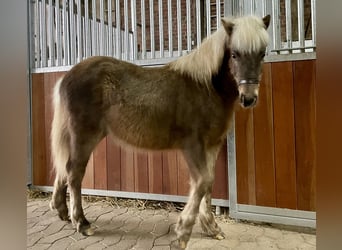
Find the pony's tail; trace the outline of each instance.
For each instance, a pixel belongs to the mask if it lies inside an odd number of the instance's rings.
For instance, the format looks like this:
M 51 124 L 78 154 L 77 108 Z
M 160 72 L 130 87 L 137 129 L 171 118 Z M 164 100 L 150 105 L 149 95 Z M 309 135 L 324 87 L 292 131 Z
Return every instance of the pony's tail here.
M 61 102 L 60 90 L 60 86 L 63 79 L 64 78 L 60 78 L 57 82 L 54 88 L 53 95 L 53 100 L 54 114 L 52 123 L 52 127 L 50 136 L 51 142 L 51 149 L 53 165 L 56 173 L 56 177 L 61 178 L 66 178 L 66 164 L 70 154 L 70 135 L 68 131 L 68 127 L 67 122 L 68 112 L 65 103 Z

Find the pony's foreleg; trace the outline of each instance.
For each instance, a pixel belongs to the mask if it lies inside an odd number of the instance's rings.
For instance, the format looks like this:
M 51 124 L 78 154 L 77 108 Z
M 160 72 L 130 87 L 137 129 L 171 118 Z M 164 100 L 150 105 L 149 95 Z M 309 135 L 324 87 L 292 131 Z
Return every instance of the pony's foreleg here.
M 213 183 L 211 183 L 210 186 L 201 201 L 199 212 L 199 220 L 201 224 L 202 229 L 207 235 L 220 240 L 224 238 L 224 234 L 221 229 L 217 224 L 215 220 L 215 218 L 212 211 L 211 200 L 212 189 Z M 217 157 L 220 147 L 220 145 L 216 147 L 213 147 L 211 151 L 212 152 L 207 155 L 212 159 L 208 159 L 208 164 L 210 175 L 214 177 L 211 179 L 214 179 L 215 171 L 215 165 Z
M 180 244 L 180 248 L 184 249 L 189 241 L 192 230 L 194 224 L 199 211 L 199 207 L 202 199 L 211 187 L 214 177 L 209 168 L 208 164 L 211 160 L 212 157 L 206 152 L 204 151 L 204 147 L 201 145 L 190 145 L 192 146 L 183 151 L 184 155 L 189 167 L 191 179 L 191 187 L 188 201 L 182 212 L 179 217 L 175 230 Z
M 70 220 L 68 214 L 68 210 L 66 201 L 66 197 L 67 187 L 66 178 L 62 176 L 57 173 L 55 179 L 54 184 L 54 188 L 51 202 L 50 203 L 50 208 L 51 210 L 56 209 L 61 220 Z

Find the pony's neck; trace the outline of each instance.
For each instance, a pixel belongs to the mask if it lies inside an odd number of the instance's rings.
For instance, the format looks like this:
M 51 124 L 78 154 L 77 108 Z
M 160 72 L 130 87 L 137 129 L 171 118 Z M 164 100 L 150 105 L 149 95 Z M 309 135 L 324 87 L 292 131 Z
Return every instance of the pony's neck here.
M 212 80 L 212 76 L 217 74 L 221 67 L 223 58 L 225 53 L 228 36 L 224 28 L 220 27 L 217 31 L 203 41 L 203 43 L 196 49 L 189 54 L 178 59 L 170 63 L 170 68 L 181 73 L 190 77 L 196 82 L 204 84 L 208 87 Z

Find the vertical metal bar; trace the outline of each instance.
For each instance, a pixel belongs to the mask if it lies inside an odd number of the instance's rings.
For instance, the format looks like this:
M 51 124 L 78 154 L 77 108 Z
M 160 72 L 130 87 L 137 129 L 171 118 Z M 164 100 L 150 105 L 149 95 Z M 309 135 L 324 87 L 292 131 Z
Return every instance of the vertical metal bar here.
M 97 21 L 96 4 L 96 0 L 92 0 L 92 56 L 98 55 L 97 54 Z
M 39 68 L 41 67 L 41 50 L 40 43 L 41 39 L 40 32 L 40 17 L 41 19 L 40 10 L 40 1 L 38 0 L 36 0 L 35 7 L 35 37 L 36 35 L 35 41 L 35 45 L 36 51 L 35 55 L 32 56 L 36 58 L 36 67 Z
M 47 37 L 46 36 L 46 6 L 45 1 L 41 3 L 41 9 L 40 7 L 41 13 L 40 23 L 41 31 L 41 50 L 42 50 L 41 54 L 42 60 L 42 67 L 46 67 L 47 65 L 47 57 L 46 48 L 47 50 L 46 41 Z
M 151 0 L 149 1 L 150 17 L 150 38 L 151 54 L 151 58 L 155 58 L 155 43 L 154 39 L 155 39 L 154 31 L 155 27 L 154 22 L 154 15 L 153 0 Z
M 108 56 L 113 56 L 113 27 L 112 8 L 112 0 L 108 0 L 107 9 L 108 7 Z
M 133 40 L 133 56 L 132 60 L 136 60 L 138 58 L 137 35 L 137 29 L 136 12 L 136 0 L 131 0 L 131 14 L 132 22 Z
M 48 3 L 48 37 L 49 37 L 48 41 L 49 47 L 48 45 L 49 51 L 49 64 L 50 66 L 54 66 L 55 64 L 55 49 L 54 29 L 54 11 L 53 7 L 52 0 L 49 0 Z
M 273 49 L 274 49 L 275 46 L 273 42 L 273 27 L 274 19 L 278 18 L 274 16 L 272 11 L 273 9 L 272 4 L 273 6 L 273 0 L 263 0 L 264 2 L 264 11 L 265 15 L 270 14 L 271 14 L 271 21 L 270 26 L 267 30 L 269 34 L 270 38 L 270 43 L 268 47 L 267 48 L 267 55 Z
M 162 0 L 158 0 L 158 4 L 159 20 L 159 33 L 160 51 L 160 58 L 163 58 L 164 56 L 164 42 L 163 25 L 163 2 Z M 188 0 L 187 3 L 189 2 L 190 3 Z
M 200 7 L 201 3 L 200 0 L 196 0 L 196 25 L 197 29 L 196 31 L 197 35 L 196 39 L 197 45 L 198 47 L 201 43 L 201 5 Z
M 298 14 L 298 34 L 299 46 L 302 48 L 304 48 L 305 44 L 305 35 L 304 18 L 304 0 L 297 0 L 298 8 L 297 6 Z
M 124 45 L 125 51 L 124 56 L 125 60 L 128 60 L 129 56 L 129 35 L 128 16 L 128 1 L 126 0 L 124 2 Z
M 63 3 L 62 15 L 63 21 L 63 36 L 64 54 L 64 64 L 65 66 L 70 64 L 69 47 L 69 26 L 67 10 L 67 3 L 65 0 Z
M 220 26 L 221 22 L 220 23 L 221 17 L 221 5 L 220 1 L 221 2 L 220 0 L 216 0 L 216 24 L 217 30 Z
M 290 54 L 292 52 L 291 47 L 292 49 L 292 29 L 291 12 L 291 0 L 285 0 L 285 7 L 286 25 L 286 38 L 287 48 L 291 49 L 289 50 Z
M 173 57 L 173 43 L 172 26 L 172 4 L 171 0 L 168 0 L 168 7 L 167 5 L 168 13 L 168 31 L 169 47 L 169 57 Z
M 181 13 L 181 1 L 179 0 L 177 0 L 177 35 L 178 51 L 178 56 L 181 56 L 182 54 L 182 31 L 181 24 L 182 26 Z
M 210 0 L 206 0 L 206 20 L 207 32 L 206 36 L 208 37 L 211 33 L 211 15 L 210 10 L 211 12 Z
M 316 46 L 316 0 L 311 0 L 311 22 L 312 38 L 312 45 L 315 46 Z
M 192 42 L 191 25 L 191 5 L 190 1 L 186 1 L 186 9 L 187 25 L 187 50 L 189 53 L 192 49 Z
M 230 215 L 235 215 L 233 214 L 237 212 L 237 184 L 236 163 L 236 153 L 235 132 L 235 114 L 234 114 L 232 119 L 232 123 L 227 139 L 227 147 L 228 153 L 227 151 L 228 159 L 228 181 L 229 189 L 228 187 L 229 193 L 229 209 Z
M 62 48 L 61 31 L 61 25 L 60 6 L 59 2 L 56 1 L 55 7 L 56 25 L 56 48 L 57 66 L 62 66 Z
M 279 0 L 274 0 L 273 3 L 272 9 L 272 13 L 273 19 L 272 18 L 273 30 L 273 45 L 275 50 L 280 49 L 281 49 L 280 38 L 280 32 L 279 11 L 280 7 L 279 4 Z
M 104 36 L 104 0 L 100 0 L 100 30 L 99 35 L 100 55 L 105 55 Z
M 122 58 L 122 54 L 121 35 L 121 28 L 120 11 L 120 0 L 116 0 L 116 50 L 117 48 L 116 55 L 118 59 L 120 59 Z
M 85 1 L 85 5 L 84 7 L 85 11 L 84 26 L 85 36 L 85 56 L 86 58 L 90 57 L 91 51 L 90 40 L 89 23 L 89 1 Z
M 225 18 L 227 16 L 233 16 L 234 12 L 233 10 L 233 6 L 235 1 L 233 0 L 225 0 L 224 3 L 224 14 Z
M 79 62 L 83 59 L 83 55 L 82 51 L 83 47 L 82 42 L 83 44 L 84 39 L 82 36 L 82 19 L 81 4 L 81 0 L 77 0 L 77 62 Z
M 69 7 L 70 25 L 70 61 L 71 65 L 73 65 L 75 64 L 75 60 L 76 42 L 75 26 L 74 11 L 74 0 L 70 0 L 69 3 Z
M 142 46 L 141 51 L 142 59 L 145 59 L 146 57 L 146 28 L 145 7 L 145 0 L 141 0 L 141 22 L 142 26 L 141 43 L 142 43 L 141 48 Z

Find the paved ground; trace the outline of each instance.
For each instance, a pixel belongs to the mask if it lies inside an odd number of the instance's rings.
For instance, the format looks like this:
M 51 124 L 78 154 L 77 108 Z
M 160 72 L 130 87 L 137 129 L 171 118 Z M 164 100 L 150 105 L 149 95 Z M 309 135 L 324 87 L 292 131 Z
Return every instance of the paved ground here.
M 55 212 L 49 210 L 49 199 L 35 198 L 28 198 L 27 207 L 27 249 L 84 249 L 88 250 L 107 249 L 124 250 L 122 249 L 161 250 L 178 249 L 174 229 L 179 212 L 162 209 L 143 209 L 136 207 L 118 207 L 108 202 L 99 201 L 95 202 L 84 202 L 84 208 L 87 219 L 97 228 L 94 236 L 86 237 L 74 231 L 71 224 L 60 220 Z M 209 238 L 202 234 L 199 224 L 196 223 L 187 249 L 210 249 L 214 250 L 229 249 L 253 250 L 258 249 L 263 250 L 274 249 L 316 249 L 316 236 L 312 234 L 290 231 L 263 225 L 255 225 L 247 223 L 239 223 L 229 219 L 225 219 L 221 216 L 217 220 L 227 237 L 220 241 Z

